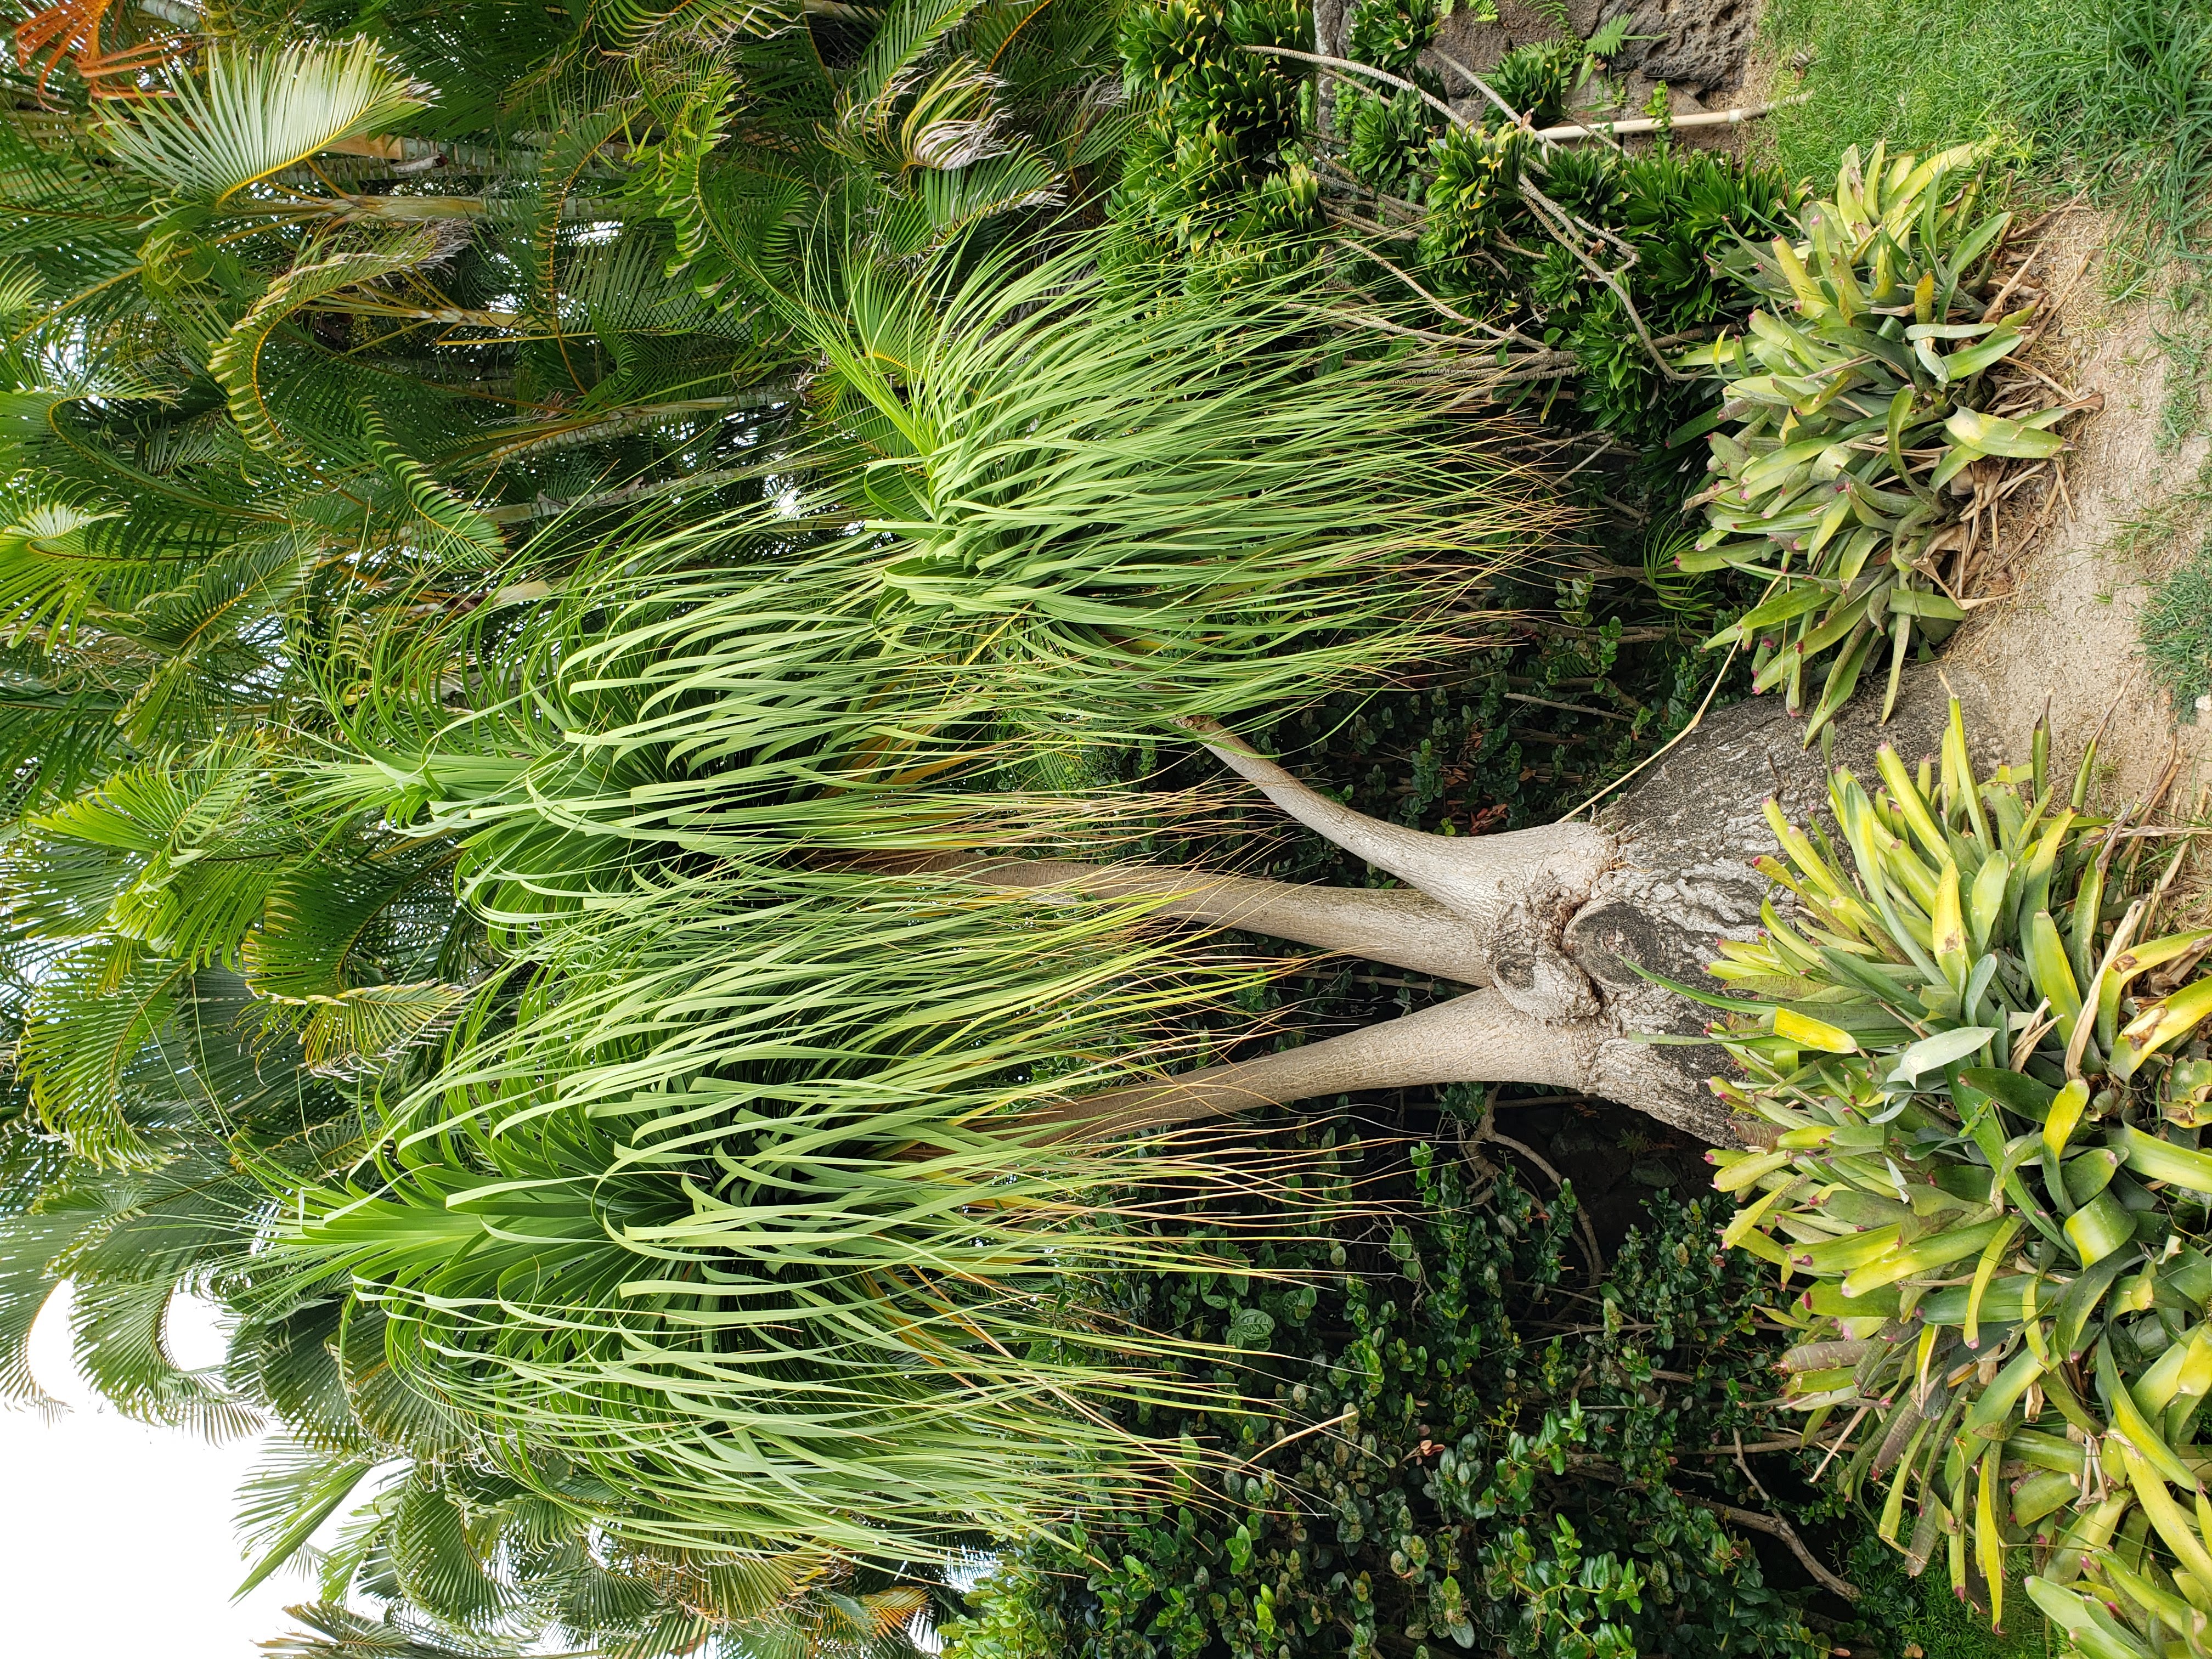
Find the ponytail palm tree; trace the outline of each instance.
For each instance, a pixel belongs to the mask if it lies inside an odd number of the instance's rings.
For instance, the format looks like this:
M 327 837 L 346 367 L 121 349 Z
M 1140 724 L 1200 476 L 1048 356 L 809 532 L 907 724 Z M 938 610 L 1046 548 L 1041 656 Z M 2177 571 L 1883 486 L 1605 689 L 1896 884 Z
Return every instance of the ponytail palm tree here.
M 942 4 L 518 23 L 476 58 L 466 9 L 256 53 L 252 33 L 201 45 L 150 92 L 19 132 L 7 223 L 27 275 L 17 359 L 24 507 L 0 569 L 27 690 L 6 876 L 26 995 L 21 1076 L 68 1159 L 19 1200 L 21 1322 L 76 1235 L 43 1235 L 68 1184 L 208 1169 L 203 1234 L 131 1267 L 155 1321 L 179 1284 L 216 1287 L 242 1321 L 221 1400 L 270 1413 L 343 1468 L 305 1466 L 255 1523 L 280 1560 L 390 1457 L 412 1472 L 361 1520 L 408 1597 L 480 1620 L 517 1602 L 511 1552 L 587 1532 L 594 1595 L 621 1563 L 927 1563 L 1166 1480 L 1188 1452 L 1120 1425 L 1103 1401 L 1221 1405 L 1206 1350 L 1111 1319 L 1117 1279 L 1244 1270 L 1251 1242 L 1350 1202 L 1328 1163 L 1288 1164 L 1185 1127 L 1249 1106 L 1382 1083 L 1522 1077 L 1668 1095 L 1562 941 L 1614 850 L 1594 829 L 1459 844 L 1349 815 L 1237 745 L 1226 727 L 1389 678 L 1500 629 L 1491 584 L 1550 544 L 1561 514 L 1466 418 L 1491 369 L 1346 354 L 1288 289 L 1255 281 L 1199 302 L 1101 269 L 1100 240 L 1073 229 L 1110 108 L 1086 90 L 1089 13 Z M 1340 894 L 1144 862 L 1151 831 L 1219 799 L 1128 787 L 1144 751 L 1195 738 L 1407 889 Z M 1273 970 L 1218 935 L 1233 925 L 1438 970 L 1475 989 L 1428 1015 L 1212 1073 L 1206 1030 Z M 134 1068 L 177 1060 L 192 1009 L 224 985 L 243 1005 L 224 1027 L 254 1084 L 296 1109 L 247 1115 L 204 1066 L 188 1117 L 153 1109 Z M 463 1522 L 481 1571 L 431 1574 Z
M 1449 431 L 1446 383 L 1410 398 L 1387 363 L 1340 364 L 1265 292 L 1221 310 L 1129 311 L 1077 253 L 1026 273 L 991 265 L 941 283 L 848 263 L 844 309 L 801 312 L 825 363 L 826 438 L 807 491 L 779 509 L 629 541 L 530 608 L 407 635 L 334 696 L 362 760 L 318 768 L 307 797 L 458 844 L 459 886 L 510 962 L 478 992 L 433 1078 L 382 1093 L 379 1158 L 305 1201 L 283 1252 L 315 1274 L 342 1267 L 388 1322 L 392 1363 L 421 1388 L 489 1426 L 515 1480 L 555 1449 L 623 1496 L 625 1534 L 679 1546 L 732 1526 L 760 1539 L 928 1554 L 958 1544 L 957 1515 L 1014 1528 L 1166 1462 L 1091 1405 L 1107 1391 L 1181 1401 L 1204 1389 L 1200 1352 L 1090 1324 L 1085 1278 L 1218 1267 L 1218 1255 L 1158 1235 L 1140 1188 L 1276 1181 L 1263 1159 L 1230 1172 L 1167 1140 L 1134 1147 L 1059 1132 L 1050 1115 L 1071 1094 L 1135 1083 L 1188 1039 L 1169 1022 L 1257 981 L 1261 966 L 1159 931 L 1158 896 L 1073 908 L 979 885 L 944 859 L 1125 842 L 1175 800 L 1118 792 L 1096 757 L 1201 719 L 1372 676 L 1486 624 L 1480 591 L 1546 517 L 1521 478 Z
M 1124 799 L 1085 755 L 1366 679 L 1489 628 L 1482 587 L 1550 524 L 1534 484 L 1452 429 L 1462 377 L 1407 383 L 1384 362 L 1344 362 L 1279 296 L 1257 289 L 1218 311 L 1132 309 L 1095 270 L 1090 244 L 1038 265 L 969 234 L 933 252 L 851 207 L 854 185 L 790 243 L 792 283 L 747 324 L 814 376 L 758 444 L 762 507 L 696 521 L 649 489 L 553 517 L 508 551 L 506 509 L 461 494 L 382 403 L 309 402 L 358 429 L 345 476 L 346 433 L 301 428 L 254 330 L 307 283 L 304 247 L 210 349 L 209 427 L 293 469 L 242 497 L 313 515 L 316 565 L 260 626 L 262 703 L 177 702 L 176 741 L 126 732 L 105 775 L 27 814 L 10 873 L 25 948 L 59 953 L 28 1007 L 23 1073 L 44 1118 L 88 1164 L 153 1168 L 179 1154 L 132 1117 L 114 1058 L 162 1048 L 179 996 L 212 972 L 242 973 L 273 1067 L 324 1103 L 292 1160 L 200 1125 L 270 1196 L 236 1205 L 229 1247 L 262 1241 L 251 1260 L 195 1265 L 260 1330 L 334 1317 L 328 1343 L 366 1343 L 453 1439 L 434 1449 L 553 1501 L 581 1470 L 595 1519 L 632 1548 L 944 1559 L 982 1524 L 1024 1528 L 1085 1493 L 1156 1480 L 1175 1453 L 1129 1437 L 1087 1405 L 1106 1389 L 1183 1401 L 1206 1389 L 1201 1352 L 1096 1323 L 1085 1275 L 1218 1269 L 1219 1249 L 1156 1236 L 1146 1190 L 1276 1182 L 1265 1164 L 1227 1173 L 1170 1142 L 1128 1149 L 1054 1131 L 1042 1109 L 1077 1090 L 1133 1083 L 1186 1039 L 1171 1020 L 1255 983 L 1257 967 L 1158 931 L 1157 896 L 1073 911 L 907 863 L 1025 846 L 1082 851 L 1174 801 Z M 142 170 L 183 164 L 256 70 L 211 58 L 199 93 L 105 119 L 99 141 Z M 318 180 L 283 198 L 286 213 L 343 220 L 321 264 L 399 246 L 386 220 L 447 209 L 349 209 Z M 46 654 L 91 653 L 120 607 L 77 579 Z M 253 196 L 237 164 L 201 188 L 209 225 Z M 327 1482 L 301 1494 L 295 1522 L 350 1496 Z M 72 527 L 96 550 L 128 518 Z M 383 58 L 349 46 L 343 63 L 373 82 Z
M 1347 357 L 1279 288 L 1164 303 L 1097 271 L 1094 240 L 1039 260 L 976 227 L 940 247 L 914 240 L 878 175 L 822 196 L 793 234 L 728 240 L 732 283 L 786 258 L 774 303 L 714 299 L 809 378 L 750 441 L 757 504 L 713 515 L 651 488 L 550 518 L 525 540 L 374 401 L 309 403 L 357 426 L 361 520 L 329 469 L 346 434 L 295 437 L 278 381 L 240 376 L 303 247 L 209 349 L 211 425 L 258 456 L 290 443 L 301 517 L 342 547 L 264 627 L 265 706 L 222 704 L 193 732 L 31 814 L 9 856 L 26 945 L 64 953 L 28 1007 L 23 1072 L 46 1120 L 89 1162 L 138 1167 L 173 1156 L 133 1121 L 112 1060 L 164 1044 L 180 987 L 235 969 L 256 999 L 269 1062 L 329 1103 L 285 1158 L 216 1127 L 226 1159 L 263 1183 L 236 1225 L 257 1247 L 222 1283 L 254 1329 L 307 1318 L 453 1437 L 433 1451 L 550 1503 L 576 1502 L 627 1549 L 928 1560 L 1163 1478 L 1184 1453 L 1115 1425 L 1101 1399 L 1207 1400 L 1206 1352 L 1105 1320 L 1097 1290 L 1120 1275 L 1233 1267 L 1235 1200 L 1297 1191 L 1309 1213 L 1345 1201 L 1327 1170 L 1212 1156 L 1179 1121 L 1371 1083 L 1573 1074 L 1619 1032 L 1553 941 L 1603 854 L 1577 831 L 1498 848 L 1502 863 L 1334 819 L 1263 771 L 1277 798 L 1413 884 L 1366 897 L 1133 864 L 1152 820 L 1206 804 L 1122 787 L 1125 755 L 1388 677 L 1498 629 L 1488 584 L 1548 542 L 1558 513 L 1455 414 L 1487 371 Z M 1196 1024 L 1255 989 L 1267 970 L 1190 922 L 1394 958 L 1407 943 L 1476 991 L 1427 1016 L 1308 1053 L 1306 1070 L 1160 1082 L 1202 1052 Z M 296 188 L 349 259 L 434 223 L 492 217 L 410 185 L 366 210 L 313 177 Z M 228 61 L 191 99 L 101 118 L 117 157 L 187 153 L 253 71 Z M 86 599 L 65 647 L 88 653 L 117 605 Z M 289 195 L 238 241 L 301 234 Z M 1534 896 L 1544 908 L 1519 978 L 1505 951 Z M 346 543 L 386 501 L 407 527 Z

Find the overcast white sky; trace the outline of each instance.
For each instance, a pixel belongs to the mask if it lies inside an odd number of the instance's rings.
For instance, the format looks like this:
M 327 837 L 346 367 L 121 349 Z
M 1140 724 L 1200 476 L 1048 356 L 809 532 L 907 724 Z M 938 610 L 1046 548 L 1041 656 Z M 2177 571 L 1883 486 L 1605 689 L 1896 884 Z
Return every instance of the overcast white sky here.
M 296 1573 L 281 1571 L 237 1604 L 229 1596 L 246 1571 L 234 1538 L 234 1491 L 257 1456 L 252 1440 L 216 1445 L 183 1431 L 143 1426 L 104 1407 L 75 1369 L 70 1352 L 66 1288 L 43 1312 L 31 1343 L 33 1371 L 72 1410 L 50 1423 L 31 1413 L 0 1407 L 0 1607 L 6 1609 L 3 1653 L 32 1658 L 264 1659 L 255 1644 L 297 1627 L 283 1608 L 313 1597 L 313 1585 Z M 195 1367 L 219 1362 L 224 1348 L 209 1304 L 179 1302 L 171 1323 L 171 1346 L 179 1362 Z M 939 1650 L 934 1632 L 921 1632 L 925 1650 Z
M 160 1655 L 161 1659 L 258 1659 L 255 1644 L 293 1627 L 283 1608 L 313 1595 L 304 1580 L 281 1573 L 236 1605 L 229 1595 L 245 1573 L 231 1522 L 234 1489 L 256 1455 L 251 1441 L 216 1446 L 187 1432 L 142 1426 L 100 1405 L 71 1364 L 64 1307 L 46 1308 L 33 1336 L 32 1363 L 43 1384 L 73 1408 L 51 1425 L 27 1412 L 0 1410 L 0 1605 L 7 1607 L 5 1651 L 39 1659 L 79 1656 Z M 222 1344 L 204 1310 L 179 1310 L 173 1344 L 183 1364 L 207 1364 L 221 1358 Z

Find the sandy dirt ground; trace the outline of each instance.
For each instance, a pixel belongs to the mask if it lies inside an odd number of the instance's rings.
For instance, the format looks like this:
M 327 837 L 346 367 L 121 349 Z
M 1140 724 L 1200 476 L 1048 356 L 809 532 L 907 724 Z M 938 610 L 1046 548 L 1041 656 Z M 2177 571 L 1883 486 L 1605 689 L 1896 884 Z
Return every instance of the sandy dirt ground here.
M 2212 815 L 2212 710 L 2177 711 L 2144 666 L 2138 638 L 2141 611 L 2162 580 L 2203 544 L 2212 527 L 2207 435 L 2162 445 L 2160 421 L 2170 376 L 2181 373 L 2159 344 L 2158 333 L 2176 321 L 2155 281 L 2133 300 L 2112 301 L 2116 255 L 2131 228 L 2079 206 L 2053 217 L 2034 240 L 2040 251 L 2030 276 L 2057 303 L 2029 362 L 2068 392 L 2102 396 L 2102 410 L 2071 423 L 2074 450 L 2063 459 L 2064 490 L 2054 501 L 2039 482 L 2014 496 L 2000 520 L 1998 556 L 1978 561 L 1974 592 L 2004 596 L 1977 611 L 1942 651 L 1944 663 L 1981 679 L 2000 721 L 1998 751 L 2026 757 L 2031 730 L 2049 699 L 2056 756 L 2073 758 L 2103 722 L 2096 786 L 2100 805 L 2113 808 L 2142 798 L 2173 759 L 2181 769 L 2164 804 L 2166 817 Z M 1802 84 L 1762 30 L 1755 33 L 1736 98 L 1747 104 L 1789 96 Z M 1760 153 L 1757 128 L 1726 129 L 1725 145 L 1744 155 Z
M 2056 301 L 2053 324 L 2029 356 L 2033 365 L 2066 389 L 2103 397 L 2103 409 L 2075 422 L 2057 500 L 2039 483 L 2008 504 L 1996 553 L 1978 576 L 1978 592 L 2005 596 L 1978 610 L 1944 650 L 1946 666 L 1973 674 L 1989 689 L 2004 750 L 2025 757 L 2033 725 L 2049 699 L 2056 757 L 2075 757 L 2103 720 L 2096 793 L 2107 807 L 2141 799 L 2172 757 L 2182 769 L 2166 811 L 2191 814 L 2212 784 L 2212 712 L 2195 724 L 2178 724 L 2168 696 L 2145 669 L 2137 638 L 2140 612 L 2161 579 L 2203 543 L 2212 516 L 2193 495 L 2208 453 L 2204 435 L 2160 444 L 2160 412 L 2174 368 L 2159 344 L 2156 331 L 2174 322 L 2166 301 L 2147 296 L 2117 304 L 2106 296 L 2107 263 L 2121 228 L 2078 209 L 2052 221 L 2042 240 L 2038 277 Z

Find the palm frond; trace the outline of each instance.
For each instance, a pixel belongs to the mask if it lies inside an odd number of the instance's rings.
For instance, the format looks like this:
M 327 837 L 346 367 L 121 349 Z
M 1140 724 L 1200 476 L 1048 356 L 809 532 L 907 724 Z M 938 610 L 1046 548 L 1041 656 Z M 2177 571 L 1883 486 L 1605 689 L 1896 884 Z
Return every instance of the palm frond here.
M 25 843 L 9 850 L 9 871 L 20 918 L 35 931 L 61 939 L 99 927 L 187 970 L 235 951 L 262 912 L 270 892 L 305 849 L 297 832 L 261 807 L 256 795 L 268 755 L 260 742 L 217 741 L 191 757 L 166 757 L 117 769 L 96 787 L 29 819 Z
M 100 578 L 107 563 L 89 544 L 88 533 L 100 523 L 119 516 L 120 509 L 75 499 L 32 477 L 18 477 L 0 497 L 0 611 L 13 641 L 33 631 L 64 635 L 101 594 Z
M 325 1448 L 279 1435 L 270 1437 L 255 1468 L 240 1486 L 237 1527 L 252 1565 L 233 1596 L 245 1595 L 294 1559 L 307 1545 L 317 1529 L 351 1496 L 376 1466 L 373 1458 L 332 1459 Z
M 297 264 L 277 279 L 233 329 L 209 352 L 208 368 L 228 394 L 231 413 L 241 434 L 254 447 L 279 455 L 303 455 L 283 431 L 264 380 L 262 360 L 268 345 L 289 315 L 310 302 L 419 264 L 436 251 L 437 239 L 434 230 L 423 228 L 401 234 L 375 249 L 339 252 Z
M 291 531 L 234 541 L 220 556 L 196 565 L 179 585 L 140 599 L 126 617 L 110 618 L 112 629 L 158 654 L 158 665 L 145 677 L 115 718 L 142 747 L 152 747 L 171 720 L 174 703 L 204 691 L 211 677 L 217 684 L 233 685 L 265 665 L 275 641 L 271 629 L 255 644 L 241 638 L 288 604 L 306 585 L 319 550 L 313 540 Z
M 127 1415 L 165 1425 L 189 1428 L 216 1441 L 251 1436 L 266 1425 L 247 1404 L 224 1388 L 218 1374 L 182 1368 L 169 1352 L 166 1328 L 177 1289 L 166 1277 L 139 1279 L 98 1278 L 76 1280 L 71 1307 L 71 1327 L 78 1363 L 102 1396 Z
M 392 1525 L 390 1547 L 401 1583 L 411 1603 L 444 1624 L 479 1629 L 496 1625 L 510 1601 L 503 1587 L 489 1571 L 457 1499 L 434 1476 L 418 1468 L 399 1492 Z
M 28 1407 L 51 1414 L 66 1408 L 46 1389 L 29 1365 L 29 1344 L 32 1328 L 60 1282 L 51 1264 L 82 1228 L 82 1218 L 65 1212 L 17 1212 L 0 1215 L 0 1407 Z
M 524 1659 L 520 1645 L 489 1638 L 470 1639 L 417 1628 L 393 1616 L 375 1620 L 336 1602 L 318 1602 L 288 1607 L 288 1613 L 313 1632 L 295 1632 L 260 1644 L 262 1651 L 274 1659 Z M 586 1659 L 586 1655 L 550 1654 L 541 1659 Z
M 423 106 L 422 92 L 389 64 L 375 41 L 364 38 L 344 43 L 305 43 L 270 53 L 240 43 L 218 45 L 205 54 L 200 76 L 175 80 L 165 98 L 137 102 L 111 115 L 100 135 L 108 152 L 125 166 L 180 199 L 219 205 L 256 183 L 288 170 L 343 140 L 379 131 Z
M 68 957 L 35 994 L 16 1060 L 44 1121 L 82 1155 L 96 1162 L 132 1164 L 150 1157 L 153 1150 L 141 1130 L 130 1121 L 126 1074 L 140 1052 L 167 1021 L 188 972 L 182 963 L 142 957 L 129 943 L 89 945 Z
M 428 471 L 395 443 L 380 416 L 371 410 L 363 417 L 369 451 L 390 483 L 404 495 L 430 537 L 442 562 L 495 568 L 503 561 L 507 550 L 497 527 L 471 503 L 440 484 Z
M 896 79 L 916 67 L 981 3 L 983 0 L 892 0 L 859 64 L 844 79 L 840 89 L 840 103 L 848 109 L 867 106 L 881 97 Z

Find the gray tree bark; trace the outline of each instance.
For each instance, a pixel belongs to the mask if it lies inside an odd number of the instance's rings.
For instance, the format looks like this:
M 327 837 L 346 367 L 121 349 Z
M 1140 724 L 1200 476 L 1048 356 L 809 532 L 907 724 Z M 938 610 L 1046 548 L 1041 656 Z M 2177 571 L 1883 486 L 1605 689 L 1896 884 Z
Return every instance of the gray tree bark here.
M 1285 883 L 1183 868 L 1127 864 L 1098 865 L 1073 860 L 951 859 L 926 866 L 982 885 L 1074 901 L 1149 899 L 1152 915 L 1254 933 L 1330 952 L 1352 955 L 1472 987 L 1491 983 L 1490 958 L 1462 919 L 1416 889 L 1348 889 Z
M 1437 1006 L 1322 1042 L 1071 1102 L 1054 1115 L 1083 1134 L 1120 1133 L 1363 1089 L 1510 1081 L 1573 1089 L 1629 1104 L 1717 1145 L 1739 1139 L 1706 1080 L 1728 1062 L 1715 1046 L 1653 1044 L 1643 1037 L 1701 1036 L 1706 1018 L 1697 1005 L 1643 978 L 1629 964 L 1696 985 L 1719 937 L 1754 938 L 1764 898 L 1786 916 L 1791 907 L 1753 862 L 1776 851 L 1762 805 L 1773 796 L 1793 823 L 1826 817 L 1830 763 L 1871 779 L 1879 747 L 1893 744 L 1910 767 L 1936 754 L 1948 718 L 1948 694 L 1932 667 L 1908 672 L 1891 723 L 1877 726 L 1878 699 L 1863 696 L 1834 726 L 1832 744 L 1803 747 L 1802 726 L 1769 696 L 1715 712 L 1592 823 L 1568 823 L 1498 836 L 1446 838 L 1369 819 L 1310 789 L 1284 769 L 1213 727 L 1199 734 L 1214 753 L 1291 817 L 1406 884 L 1401 890 L 1332 890 L 1144 866 L 999 862 L 963 871 L 994 886 L 1057 888 L 1102 896 L 1166 896 L 1165 914 L 1366 957 L 1479 988 Z M 1953 676 L 1971 732 L 1990 729 L 1979 684 Z

